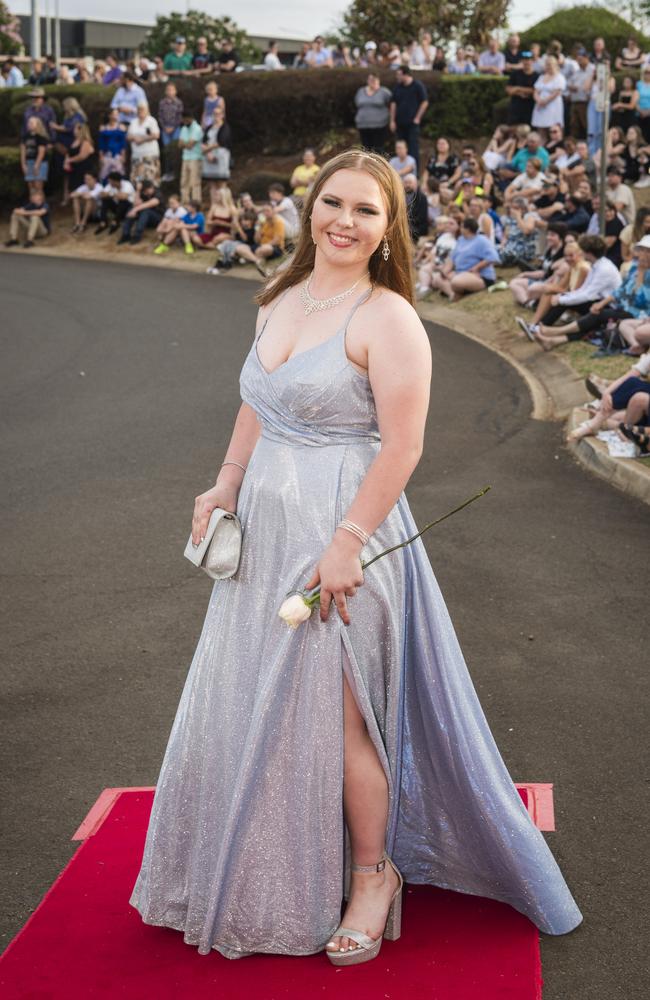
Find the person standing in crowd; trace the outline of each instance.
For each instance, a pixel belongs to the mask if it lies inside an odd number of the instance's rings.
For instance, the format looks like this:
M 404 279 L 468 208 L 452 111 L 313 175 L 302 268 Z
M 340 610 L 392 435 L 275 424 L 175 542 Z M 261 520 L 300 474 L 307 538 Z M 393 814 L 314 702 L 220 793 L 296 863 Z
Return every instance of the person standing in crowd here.
M 564 103 L 563 96 L 566 89 L 566 79 L 560 71 L 557 59 L 553 56 L 547 56 L 545 62 L 545 71 L 536 81 L 534 85 L 534 100 L 535 104 L 531 121 L 533 128 L 537 130 L 545 137 L 551 125 L 558 124 L 564 127 Z
M 646 143 L 650 143 L 650 64 L 642 67 L 641 74 L 641 78 L 636 84 L 635 95 L 631 105 L 631 110 L 636 113 L 638 123 Z
M 457 46 L 454 59 L 448 63 L 446 72 L 453 75 L 470 75 L 476 73 L 476 65 L 466 56 L 466 49 L 461 46 Z
M 516 32 L 508 36 L 504 52 L 504 56 L 505 64 L 504 71 L 512 80 L 512 74 L 522 68 L 523 62 L 523 54 L 520 47 L 520 37 Z M 531 69 L 532 67 L 532 53 L 531 55 Z
M 17 246 L 23 238 L 23 248 L 32 248 L 36 239 L 46 237 L 51 231 L 49 208 L 42 191 L 35 191 L 26 203 L 12 211 L 10 219 L 9 238 L 5 243 L 5 247 Z
M 49 168 L 48 153 L 50 145 L 50 140 L 41 119 L 34 115 L 29 118 L 27 124 L 27 129 L 20 144 L 20 160 L 22 172 L 29 191 L 30 200 L 36 192 L 43 194 L 45 182 L 47 181 Z
M 587 134 L 587 112 L 593 81 L 595 69 L 589 58 L 587 51 L 583 46 L 576 51 L 576 60 L 578 68 L 571 74 L 568 85 L 568 90 L 570 106 L 570 118 L 569 125 L 572 135 L 577 138 L 585 138 Z
M 215 71 L 216 55 L 209 51 L 208 39 L 204 36 L 197 38 L 196 50 L 191 60 L 191 74 L 194 76 L 205 76 Z
M 41 120 L 45 128 L 46 133 L 49 139 L 53 139 L 56 134 L 52 126 L 56 123 L 56 115 L 52 107 L 47 104 L 47 99 L 46 94 L 42 87 L 36 87 L 29 91 L 27 96 L 32 99 L 25 109 L 23 113 L 21 132 L 21 137 L 24 136 L 27 130 L 27 123 L 31 117 L 35 117 Z
M 305 57 L 306 64 L 308 68 L 324 68 L 322 67 L 332 68 L 333 64 L 332 55 L 330 49 L 325 46 L 324 39 L 320 36 L 316 36 L 310 48 Z
M 71 230 L 72 233 L 83 233 L 90 221 L 96 219 L 100 211 L 101 197 L 104 189 L 94 172 L 88 171 L 84 174 L 83 183 L 71 191 L 71 199 L 73 210 L 74 224 Z
M 202 148 L 203 130 L 190 110 L 184 109 L 182 119 L 182 125 L 179 136 L 178 143 L 181 153 L 181 177 L 180 181 L 181 199 L 183 205 L 190 200 L 201 201 L 201 183 L 203 152 Z
M 151 115 L 146 100 L 138 104 L 136 117 L 131 122 L 128 129 L 127 136 L 131 146 L 131 159 L 130 178 L 132 183 L 136 185 L 146 179 L 157 185 L 160 181 L 160 150 L 158 140 L 160 136 L 159 126 L 155 118 Z
M 122 175 L 126 174 L 127 128 L 119 122 L 119 114 L 116 108 L 110 108 L 103 123 L 100 127 L 98 138 L 99 164 L 99 179 L 105 181 L 111 172 L 116 170 Z
M 135 201 L 135 187 L 117 170 L 113 170 L 109 174 L 101 193 L 99 202 L 100 218 L 99 224 L 95 230 L 95 235 L 99 235 L 108 228 L 109 236 L 117 230 Z
M 5 87 L 12 87 L 16 88 L 25 86 L 25 79 L 22 72 L 13 59 L 10 57 L 3 62 L 0 74 L 1 85 Z
M 423 30 L 420 34 L 420 42 L 416 44 L 412 53 L 410 63 L 413 68 L 426 69 L 431 69 L 435 56 L 435 50 L 432 43 L 432 36 L 430 32 Z
M 506 65 L 506 60 L 504 55 L 499 49 L 499 43 L 496 37 L 489 38 L 487 49 L 480 54 L 477 67 L 479 73 L 500 76 L 504 74 Z
M 590 56 L 591 61 L 596 65 L 600 63 L 611 63 L 611 57 L 606 48 L 606 44 L 604 38 L 599 36 L 594 39 L 592 48 L 592 52 Z
M 48 74 L 44 62 L 40 59 L 33 59 L 31 66 L 31 71 L 27 81 L 28 85 L 40 87 L 46 85 Z
M 95 163 L 95 148 L 88 123 L 77 122 L 74 127 L 74 134 L 72 143 L 69 148 L 68 153 L 63 162 L 64 177 L 68 182 L 70 191 L 74 190 L 80 186 L 83 182 L 85 174 L 89 171 L 94 171 Z
M 239 63 L 239 57 L 230 38 L 224 38 L 221 43 L 221 47 L 220 51 L 217 55 L 216 64 L 220 73 L 225 73 L 235 72 Z
M 357 109 L 355 117 L 355 125 L 358 130 L 361 144 L 365 148 L 381 154 L 384 150 L 387 136 L 387 128 L 390 118 L 391 93 L 386 87 L 382 86 L 379 76 L 374 72 L 369 72 L 366 84 L 358 89 L 355 95 L 355 104 Z
M 126 71 L 121 75 L 120 85 L 113 95 L 110 106 L 117 109 L 119 114 L 119 121 L 127 126 L 136 118 L 138 105 L 143 102 L 148 103 L 144 90 L 137 82 L 133 73 Z
M 512 67 L 509 72 L 509 80 L 506 91 L 510 98 L 508 109 L 508 124 L 512 125 L 525 124 L 530 124 L 535 106 L 534 95 L 534 86 L 539 76 L 533 67 L 532 53 L 528 50 L 518 53 L 520 62 L 516 67 Z
M 126 213 L 123 222 L 121 235 L 117 245 L 128 243 L 135 245 L 140 242 L 146 228 L 157 228 L 163 216 L 162 197 L 160 190 L 151 180 L 144 180 L 141 185 L 133 204 Z
M 170 76 L 180 76 L 191 75 L 193 55 L 187 51 L 186 40 L 184 36 L 179 35 L 174 39 L 173 48 L 164 56 L 163 67 L 166 73 Z
M 205 131 L 213 124 L 216 110 L 220 109 L 225 120 L 226 114 L 226 107 L 224 98 L 219 93 L 217 81 L 211 80 L 205 84 L 205 94 L 200 124 Z
M 321 169 L 316 162 L 316 155 L 314 149 L 308 147 L 303 151 L 302 162 L 293 171 L 290 180 L 290 185 L 295 202 L 301 201 L 308 193 Z
M 107 68 L 102 79 L 102 84 L 105 86 L 109 86 L 119 82 L 122 76 L 123 71 L 120 66 L 117 58 L 114 53 L 109 53 L 105 60 Z
M 213 122 L 203 135 L 202 150 L 202 161 L 201 176 L 209 182 L 210 200 L 213 201 L 218 188 L 231 177 L 231 168 L 232 133 L 229 125 L 224 119 L 225 106 L 217 105 L 213 113 Z
M 428 106 L 427 92 L 421 81 L 414 79 L 410 68 L 406 65 L 401 65 L 396 72 L 396 84 L 392 92 L 389 108 L 390 115 L 389 128 L 398 138 L 406 141 L 409 154 L 415 162 L 415 174 L 419 173 L 419 144 L 420 124 Z
M 426 236 L 429 228 L 428 209 L 429 208 L 427 198 L 423 191 L 419 188 L 417 176 L 411 172 L 403 178 L 406 200 L 409 229 L 412 241 L 415 245 L 420 238 Z
M 277 41 L 270 39 L 267 50 L 264 56 L 263 63 L 265 69 L 273 71 L 284 70 L 285 68 L 279 57 L 279 47 Z
M 164 96 L 160 101 L 158 107 L 158 120 L 162 150 L 164 172 L 162 178 L 163 182 L 174 181 L 173 159 L 169 147 L 171 143 L 177 142 L 180 135 L 184 108 L 182 100 L 178 97 L 176 84 L 170 81 L 165 86 Z

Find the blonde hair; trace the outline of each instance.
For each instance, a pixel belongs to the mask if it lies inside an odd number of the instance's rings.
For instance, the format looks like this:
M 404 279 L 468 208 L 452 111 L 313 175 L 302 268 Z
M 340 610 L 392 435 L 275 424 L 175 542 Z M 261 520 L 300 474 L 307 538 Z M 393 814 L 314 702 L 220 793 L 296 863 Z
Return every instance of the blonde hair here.
M 29 122 L 36 122 L 34 129 L 35 133 L 41 137 L 49 140 L 50 138 L 43 122 L 38 116 L 34 115 L 30 115 L 28 119 L 28 128 L 29 126 Z
M 383 239 L 370 257 L 368 267 L 371 281 L 398 293 L 413 306 L 415 300 L 412 269 L 412 242 L 410 237 L 404 188 L 399 176 L 381 155 L 355 148 L 336 155 L 323 166 L 305 200 L 302 217 L 301 230 L 296 242 L 296 249 L 287 266 L 280 272 L 276 272 L 255 297 L 256 304 L 266 305 L 284 291 L 305 279 L 313 270 L 316 250 L 311 233 L 310 217 L 316 200 L 327 181 L 340 170 L 347 169 L 365 171 L 377 181 L 385 200 L 388 219 L 386 232 L 391 254 L 386 262 L 382 255 Z
M 87 121 L 87 116 L 81 107 L 78 100 L 74 97 L 70 96 L 62 99 L 62 107 L 66 115 L 79 114 L 82 116 L 84 121 Z

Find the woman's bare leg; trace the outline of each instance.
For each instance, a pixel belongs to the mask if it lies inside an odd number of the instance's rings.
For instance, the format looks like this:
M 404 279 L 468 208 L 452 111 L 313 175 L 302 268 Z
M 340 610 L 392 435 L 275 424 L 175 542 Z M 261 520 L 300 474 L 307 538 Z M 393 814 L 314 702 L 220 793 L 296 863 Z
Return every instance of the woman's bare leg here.
M 367 866 L 377 863 L 384 853 L 386 828 L 388 816 L 388 788 L 385 773 L 344 673 L 344 788 L 343 797 L 345 817 L 350 837 L 351 857 L 355 864 Z M 350 896 L 343 917 L 344 925 L 361 931 L 377 939 L 383 931 L 390 902 L 399 880 L 388 863 L 383 872 L 351 873 Z M 332 938 L 333 947 L 327 946 L 329 951 L 358 948 L 357 943 L 344 936 Z

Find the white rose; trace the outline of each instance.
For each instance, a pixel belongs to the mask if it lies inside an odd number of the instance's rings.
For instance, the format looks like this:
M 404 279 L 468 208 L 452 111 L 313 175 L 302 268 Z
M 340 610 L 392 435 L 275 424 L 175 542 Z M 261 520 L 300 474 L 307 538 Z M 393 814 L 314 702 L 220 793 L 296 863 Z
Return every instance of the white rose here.
M 307 604 L 302 596 L 298 594 L 293 594 L 286 598 L 281 607 L 278 613 L 281 619 L 287 623 L 291 628 L 296 629 L 303 622 L 310 618 L 311 612 L 311 607 Z

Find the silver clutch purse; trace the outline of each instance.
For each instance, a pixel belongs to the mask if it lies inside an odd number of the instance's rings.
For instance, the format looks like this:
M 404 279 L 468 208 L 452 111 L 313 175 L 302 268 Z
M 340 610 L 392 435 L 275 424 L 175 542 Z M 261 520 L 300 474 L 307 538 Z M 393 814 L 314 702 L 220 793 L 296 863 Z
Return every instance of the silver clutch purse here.
M 193 547 L 191 533 L 183 555 L 195 565 L 201 568 L 213 579 L 224 579 L 232 577 L 238 569 L 241 554 L 242 534 L 241 523 L 237 515 L 221 508 L 215 508 L 211 515 L 204 539 L 197 547 Z

